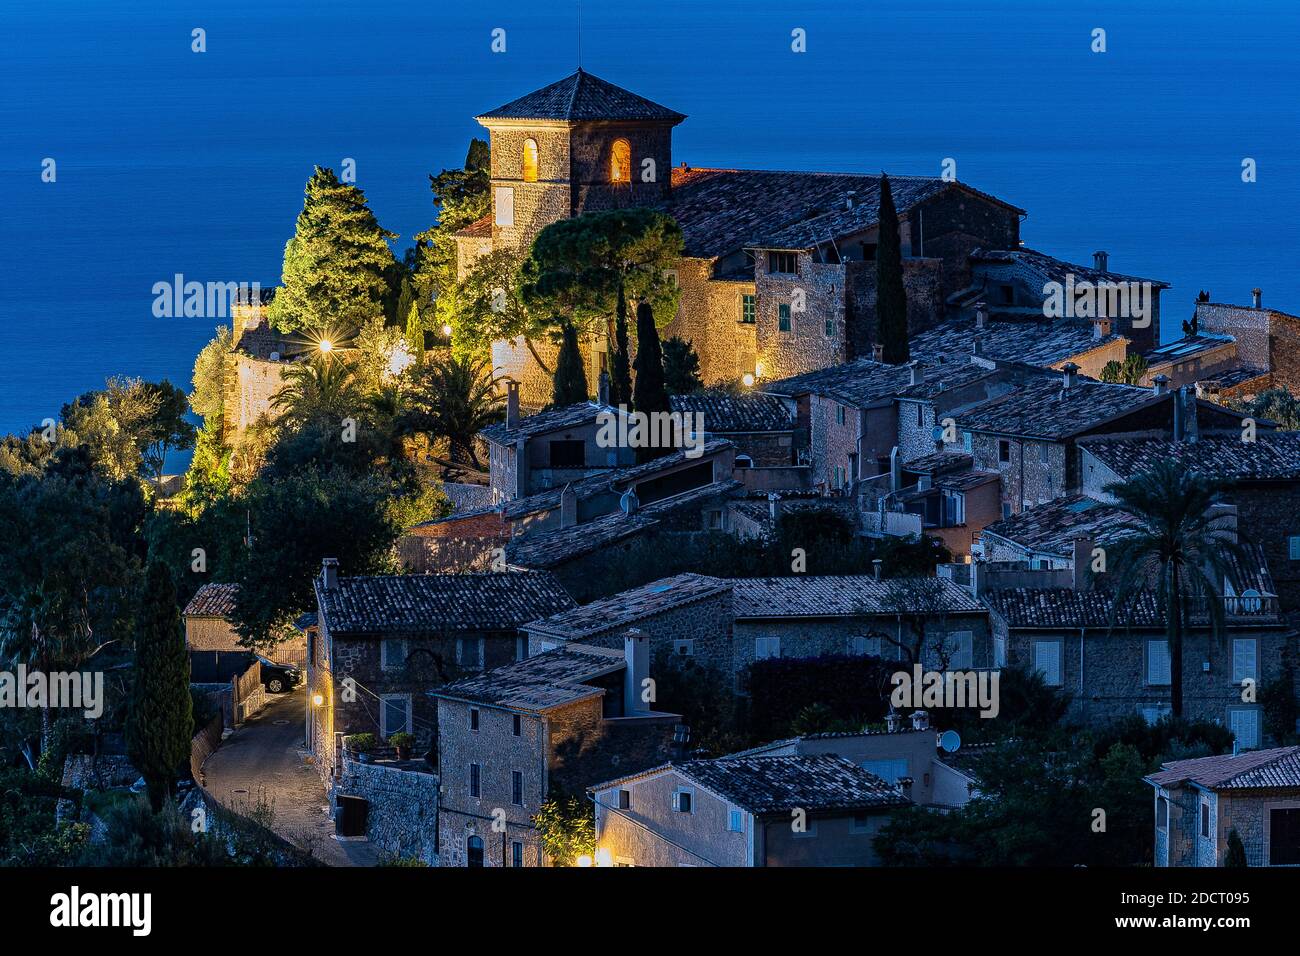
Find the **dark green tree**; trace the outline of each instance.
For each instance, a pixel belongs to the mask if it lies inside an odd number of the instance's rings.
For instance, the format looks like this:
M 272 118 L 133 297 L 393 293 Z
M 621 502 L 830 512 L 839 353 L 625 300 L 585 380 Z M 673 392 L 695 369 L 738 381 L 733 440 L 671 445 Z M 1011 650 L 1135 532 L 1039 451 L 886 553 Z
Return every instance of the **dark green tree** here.
M 887 176 L 882 173 L 880 188 L 879 215 L 879 233 L 876 256 L 877 280 L 876 315 L 879 340 L 883 348 L 883 361 L 892 364 L 905 363 L 910 359 L 906 293 L 903 277 L 898 215 Z
M 627 303 L 624 286 L 620 285 L 616 305 L 615 324 L 609 395 L 610 404 L 616 407 L 622 405 L 630 407 L 632 402 L 632 385 L 627 314 Z
M 636 375 L 634 390 L 634 403 L 637 411 L 647 413 L 671 411 L 665 383 L 663 354 L 653 310 L 648 303 L 640 302 L 637 308 L 637 354 L 634 364 Z
M 503 415 L 503 401 L 497 390 L 498 379 L 491 374 L 490 365 L 486 360 L 454 356 L 429 360 L 421 374 L 413 401 L 416 410 L 412 415 L 416 427 L 423 432 L 448 439 L 450 456 L 454 462 L 472 464 L 476 469 L 481 467 L 476 448 L 476 437 L 480 431 L 500 420 Z
M 459 169 L 444 169 L 438 174 L 429 176 L 433 201 L 438 217 L 437 225 L 416 235 L 414 281 L 422 314 L 433 303 L 432 314 L 425 316 L 426 326 L 436 328 L 445 323 L 456 324 L 453 292 L 457 284 L 457 258 L 455 233 L 487 214 L 491 207 L 490 184 L 490 151 L 487 143 L 476 138 L 471 140 L 464 165 Z
M 590 395 L 581 353 L 579 348 L 577 331 L 572 324 L 565 323 L 562 327 L 562 337 L 553 380 L 553 391 L 552 402 L 554 406 L 559 407 L 587 401 Z
M 665 384 L 669 394 L 688 394 L 698 391 L 704 387 L 699 374 L 700 360 L 690 341 L 676 335 L 663 340 L 662 344 Z
M 304 331 L 343 339 L 359 330 L 367 319 L 384 314 L 395 260 L 387 241 L 397 235 L 382 228 L 369 207 L 363 191 L 354 185 L 342 183 L 331 169 L 318 167 L 307 182 L 304 208 L 298 216 L 295 233 L 286 245 L 282 273 L 282 288 L 278 289 L 269 309 L 270 324 L 283 332 Z
M 128 753 L 133 764 L 144 776 L 151 806 L 155 813 L 161 810 L 165 800 L 173 794 L 178 773 L 189 754 L 193 727 L 192 700 L 189 692 L 190 668 L 174 583 L 166 565 L 153 561 L 146 570 L 136 640 L 134 679 L 125 729 Z

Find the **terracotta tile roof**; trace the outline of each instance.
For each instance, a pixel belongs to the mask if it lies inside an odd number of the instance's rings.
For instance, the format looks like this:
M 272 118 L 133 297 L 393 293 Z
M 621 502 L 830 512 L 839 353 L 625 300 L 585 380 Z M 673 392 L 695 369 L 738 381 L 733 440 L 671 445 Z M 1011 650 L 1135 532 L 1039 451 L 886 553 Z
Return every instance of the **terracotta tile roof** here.
M 673 215 L 682 228 L 687 257 L 716 258 L 747 248 L 805 249 L 830 239 L 871 228 L 878 220 L 879 176 L 868 174 L 674 167 L 670 199 L 658 208 Z M 890 176 L 892 194 L 900 216 L 916 204 L 944 190 L 957 188 L 1011 209 L 1017 208 L 966 186 L 928 177 Z M 850 192 L 855 193 L 853 208 L 844 208 Z
M 1030 268 L 1045 281 L 1065 283 L 1068 276 L 1072 275 L 1076 284 L 1082 281 L 1093 283 L 1104 282 L 1148 282 L 1160 288 L 1168 288 L 1168 283 L 1109 271 L 1102 271 L 1093 267 L 1068 262 L 1035 250 L 1023 247 L 1016 250 L 975 249 L 969 257 L 972 262 L 1003 263 L 1019 263 Z
M 909 346 L 911 357 L 924 361 L 934 361 L 945 357 L 955 359 L 971 355 L 978 339 L 981 355 L 999 361 L 1015 361 L 1046 368 L 1055 366 L 1126 337 L 1114 333 L 1095 339 L 1091 322 L 1071 320 L 1040 320 L 988 321 L 982 330 L 977 327 L 974 319 L 949 321 L 914 335 Z
M 1213 790 L 1226 790 L 1300 788 L 1300 745 L 1231 754 L 1166 762 L 1161 769 L 1143 779 L 1151 783 L 1163 787 L 1177 786 L 1188 782 Z
M 973 463 L 973 457 L 969 454 L 944 450 L 919 457 L 902 464 L 904 470 L 920 474 L 935 475 L 948 472 L 969 469 Z
M 1156 460 L 1171 459 L 1188 469 L 1228 480 L 1300 480 L 1300 432 L 1271 432 L 1259 431 L 1254 442 L 1243 442 L 1239 432 L 1201 434 L 1196 442 L 1177 442 L 1161 437 L 1119 437 L 1091 436 L 1082 440 L 1079 445 L 1124 479 L 1138 474 Z
M 813 393 L 829 396 L 860 408 L 894 397 L 911 384 L 911 370 L 908 366 L 887 364 L 868 359 L 860 359 L 853 361 L 761 384 L 763 392 L 793 397 Z
M 681 775 L 754 814 L 789 813 L 797 808 L 812 812 L 827 812 L 908 806 L 911 801 L 894 787 L 845 758 L 834 754 L 797 756 L 726 757 L 710 760 L 689 761 L 671 765 Z
M 710 390 L 691 394 L 669 396 L 672 411 L 682 413 L 702 413 L 705 432 L 709 434 L 790 431 L 794 428 L 793 414 L 781 399 L 774 396 L 758 393 L 735 395 L 720 391 Z
M 1140 521 L 1117 507 L 1083 495 L 1071 495 L 1029 508 L 1017 514 L 986 526 L 982 533 L 996 535 L 1035 553 L 1072 557 L 1073 541 L 1081 537 L 1100 543 L 1110 542 L 1133 533 L 1142 525 Z
M 398 575 L 339 577 L 335 588 L 324 590 L 317 579 L 316 591 L 321 614 L 331 635 L 356 634 L 508 630 L 526 622 L 573 607 L 574 601 L 549 572 L 526 572 Z
M 498 445 L 513 446 L 520 436 L 529 438 L 555 431 L 578 427 L 594 421 L 601 412 L 612 410 L 607 406 L 588 401 L 550 409 L 520 418 L 515 428 L 511 429 L 502 421 L 485 428 L 479 433 L 481 437 Z
M 869 575 L 853 576 L 813 576 L 797 575 L 792 577 L 739 578 L 731 580 L 734 598 L 734 612 L 737 619 L 760 618 L 837 617 L 895 613 L 890 602 L 895 594 L 907 594 L 909 585 L 921 581 L 938 583 L 948 612 L 980 612 L 984 607 L 964 588 L 943 578 L 886 578 L 878 580 Z
M 677 508 L 688 508 L 702 503 L 713 497 L 724 497 L 742 487 L 738 481 L 730 480 L 705 485 L 685 493 L 644 506 L 630 515 L 619 511 L 573 526 L 518 537 L 505 547 L 508 564 L 517 567 L 550 569 L 640 534 L 658 525 L 663 517 Z M 533 619 L 546 616 L 538 613 Z
M 1212 391 L 1235 387 L 1256 379 L 1269 377 L 1271 373 L 1266 369 L 1255 366 L 1243 365 L 1234 368 L 1198 379 L 1197 385 L 1207 391 Z M 1269 384 L 1265 381 L 1258 386 L 1265 389 Z
M 1114 594 L 1106 590 L 1079 591 L 1072 588 L 1005 588 L 988 591 L 983 596 L 983 601 L 1011 627 L 1048 629 L 1089 627 L 1096 628 L 1150 627 L 1160 628 L 1164 627 L 1164 617 L 1158 606 L 1154 592 L 1145 591 L 1136 595 L 1112 618 Z
M 663 612 L 687 606 L 731 589 L 731 582 L 698 574 L 686 573 L 667 578 L 585 605 L 529 623 L 525 628 L 531 632 L 543 632 L 560 636 L 568 640 L 579 640 L 588 635 L 628 625 Z
M 454 235 L 469 238 L 492 238 L 493 214 L 489 212 L 457 231 Z
M 478 703 L 527 711 L 542 711 L 603 694 L 603 690 L 585 683 L 598 677 L 623 670 L 625 663 L 623 651 L 570 644 L 448 684 L 430 692 L 430 696 Z
M 1173 392 L 1157 397 L 1152 390 L 1132 386 L 1107 384 L 1079 378 L 1071 389 L 1064 388 L 1058 376 L 1027 383 L 1006 394 L 969 408 L 954 416 L 958 427 L 967 430 L 1041 439 L 1061 440 L 1143 407 L 1172 399 Z
M 201 586 L 186 606 L 183 613 L 188 617 L 228 617 L 234 608 L 234 602 L 239 586 L 233 583 L 208 583 Z
M 685 119 L 685 115 L 667 108 L 593 75 L 579 68 L 574 74 L 480 115 L 475 119 L 533 119 L 575 122 L 605 120 L 663 121 L 675 124 Z

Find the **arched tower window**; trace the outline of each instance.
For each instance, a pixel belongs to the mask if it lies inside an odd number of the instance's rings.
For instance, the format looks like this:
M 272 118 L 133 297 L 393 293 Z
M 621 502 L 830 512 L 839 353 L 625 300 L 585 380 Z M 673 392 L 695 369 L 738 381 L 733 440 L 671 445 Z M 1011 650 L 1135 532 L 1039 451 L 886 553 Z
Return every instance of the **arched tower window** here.
M 610 181 L 614 183 L 630 183 L 631 177 L 631 154 L 629 142 L 625 139 L 618 139 L 612 144 L 610 162 Z
M 538 178 L 538 148 L 537 143 L 533 138 L 529 138 L 524 141 L 522 167 L 522 177 L 525 182 L 536 182 Z

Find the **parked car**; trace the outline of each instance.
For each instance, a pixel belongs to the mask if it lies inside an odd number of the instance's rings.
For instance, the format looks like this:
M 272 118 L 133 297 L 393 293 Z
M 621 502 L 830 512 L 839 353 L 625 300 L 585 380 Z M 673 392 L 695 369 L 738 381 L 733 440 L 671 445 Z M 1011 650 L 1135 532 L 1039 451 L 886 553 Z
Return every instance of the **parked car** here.
M 303 675 L 301 670 L 291 665 L 278 664 L 258 654 L 257 658 L 261 665 L 261 674 L 262 682 L 267 691 L 274 693 L 284 692 L 291 689 L 303 680 Z

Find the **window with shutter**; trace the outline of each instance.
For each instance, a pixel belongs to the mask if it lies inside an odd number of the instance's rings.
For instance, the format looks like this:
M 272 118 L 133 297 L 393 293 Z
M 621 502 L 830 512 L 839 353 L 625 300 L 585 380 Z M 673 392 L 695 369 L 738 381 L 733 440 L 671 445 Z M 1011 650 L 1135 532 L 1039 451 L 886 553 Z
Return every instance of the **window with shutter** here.
M 1163 640 L 1147 641 L 1147 684 L 1154 686 L 1168 686 L 1170 682 L 1170 656 L 1168 642 Z
M 1228 714 L 1228 725 L 1234 737 L 1237 750 L 1258 749 L 1260 742 L 1259 709 L 1252 707 L 1238 707 L 1229 709 Z
M 864 761 L 860 764 L 861 768 L 875 775 L 891 785 L 896 784 L 899 778 L 909 775 L 907 759 L 902 758 L 894 759 L 877 759 Z
M 1060 663 L 1060 641 L 1035 641 L 1034 646 L 1034 668 L 1043 675 L 1045 683 L 1050 686 L 1060 686 L 1062 682 Z
M 494 195 L 495 225 L 505 227 L 514 226 L 514 189 L 510 187 L 495 187 Z
M 1257 664 L 1257 642 L 1253 639 L 1233 639 L 1233 683 L 1238 684 L 1248 679 L 1257 680 L 1256 668 Z

